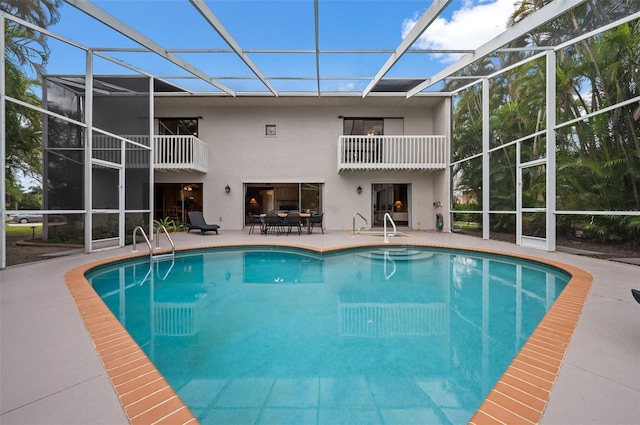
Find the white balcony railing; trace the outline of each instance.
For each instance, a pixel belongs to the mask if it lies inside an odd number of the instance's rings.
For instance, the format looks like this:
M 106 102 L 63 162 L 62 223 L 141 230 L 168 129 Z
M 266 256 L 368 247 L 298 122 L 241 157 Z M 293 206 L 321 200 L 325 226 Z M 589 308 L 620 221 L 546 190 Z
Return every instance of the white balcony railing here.
M 155 150 L 153 160 L 154 170 L 191 171 L 207 172 L 208 147 L 205 142 L 194 136 L 176 136 L 161 135 L 153 137 Z M 122 140 L 118 138 L 102 134 L 95 134 L 93 138 L 93 157 L 99 159 L 120 164 Z M 126 151 L 126 166 L 130 168 L 148 167 L 150 151 L 130 143 Z M 120 135 L 120 137 L 133 141 L 141 145 L 149 146 L 148 136 L 140 135 Z
M 338 172 L 349 170 L 438 170 L 447 168 L 447 153 L 446 136 L 436 135 L 417 135 L 413 136 L 339 136 L 337 152 L 338 158 Z
M 207 144 L 203 141 L 194 136 L 154 136 L 155 149 L 154 170 L 185 170 L 207 172 L 208 148 Z

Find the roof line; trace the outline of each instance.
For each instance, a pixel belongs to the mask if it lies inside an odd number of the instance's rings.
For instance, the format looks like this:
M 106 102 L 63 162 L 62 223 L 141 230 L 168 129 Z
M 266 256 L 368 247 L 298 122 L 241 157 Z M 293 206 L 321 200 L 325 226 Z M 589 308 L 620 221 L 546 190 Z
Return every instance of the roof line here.
M 425 12 L 392 54 L 363 92 L 363 97 L 367 96 L 375 86 L 422 34 L 449 4 L 452 0 L 435 0 Z
M 236 96 L 234 91 L 228 87 L 214 80 L 205 73 L 172 53 L 167 52 L 167 50 L 158 44 L 95 5 L 89 1 L 73 0 L 65 0 L 67 3 L 106 25 L 123 35 L 162 57 L 183 69 L 209 83 L 230 95 Z
M 240 46 L 226 29 L 221 22 L 203 0 L 189 0 L 192 5 L 233 50 L 239 57 L 274 95 L 278 95 L 277 91 L 267 80 L 258 68 L 245 53 Z

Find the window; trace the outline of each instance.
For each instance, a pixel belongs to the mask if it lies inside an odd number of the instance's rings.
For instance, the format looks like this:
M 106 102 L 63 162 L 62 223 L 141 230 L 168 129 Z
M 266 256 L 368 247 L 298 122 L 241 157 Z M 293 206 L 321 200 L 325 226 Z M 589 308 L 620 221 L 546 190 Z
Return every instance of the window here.
M 344 118 L 344 124 L 343 135 L 384 135 L 384 118 Z
M 198 136 L 198 118 L 159 118 L 159 135 L 189 135 Z

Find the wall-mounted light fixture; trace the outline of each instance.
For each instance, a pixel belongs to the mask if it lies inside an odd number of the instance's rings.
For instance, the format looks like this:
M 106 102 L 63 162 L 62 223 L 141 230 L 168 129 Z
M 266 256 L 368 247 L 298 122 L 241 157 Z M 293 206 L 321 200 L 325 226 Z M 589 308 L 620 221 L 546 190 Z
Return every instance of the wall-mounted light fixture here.
M 226 185 L 225 190 L 225 191 L 227 194 L 230 193 L 231 187 L 230 189 L 229 185 Z
M 357 189 L 357 193 L 360 195 L 362 192 L 362 190 L 361 186 L 358 186 Z

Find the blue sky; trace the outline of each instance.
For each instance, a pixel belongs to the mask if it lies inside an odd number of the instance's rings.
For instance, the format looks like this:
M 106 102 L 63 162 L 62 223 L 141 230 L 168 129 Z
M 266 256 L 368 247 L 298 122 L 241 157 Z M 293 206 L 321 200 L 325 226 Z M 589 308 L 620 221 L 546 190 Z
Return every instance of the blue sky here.
M 430 5 L 431 1 L 377 0 L 319 0 L 320 49 L 395 49 L 409 30 Z M 313 0 L 259 1 L 240 0 L 228 1 L 210 1 L 206 2 L 242 49 L 315 49 Z M 92 2 L 161 46 L 171 49 L 228 49 L 227 45 L 199 14 L 187 0 L 103 0 Z M 454 0 L 414 47 L 424 49 L 472 49 L 491 39 L 504 29 L 508 16 L 514 9 L 513 0 Z M 368 81 L 349 80 L 345 77 L 372 78 L 389 57 L 389 53 L 357 54 L 322 54 L 320 61 L 320 74 L 342 80 L 323 83 L 326 89 L 349 90 L 363 90 Z M 49 29 L 88 47 L 137 48 L 137 44 L 96 21 L 66 2 L 61 9 L 61 22 Z M 232 53 L 177 53 L 180 57 L 235 90 L 266 90 L 261 82 L 227 79 L 223 77 L 253 77 L 253 73 Z M 266 77 L 316 77 L 315 54 L 282 54 L 248 53 L 249 57 Z M 456 56 L 442 55 L 406 54 L 389 73 L 388 77 L 426 78 L 453 61 Z M 84 72 L 84 53 L 51 40 L 52 56 L 47 69 L 49 74 L 76 74 Z M 111 52 L 107 54 L 162 77 L 189 75 L 184 70 L 152 54 Z M 315 81 L 275 80 L 271 83 L 282 91 L 313 90 L 317 87 Z M 95 62 L 96 73 L 123 73 L 121 68 L 99 59 Z M 184 87 L 200 90 L 211 90 L 213 86 L 191 80 L 174 80 Z

